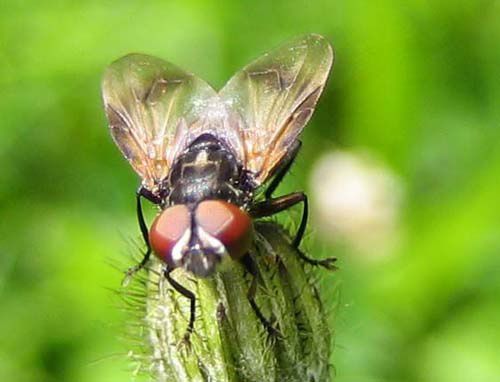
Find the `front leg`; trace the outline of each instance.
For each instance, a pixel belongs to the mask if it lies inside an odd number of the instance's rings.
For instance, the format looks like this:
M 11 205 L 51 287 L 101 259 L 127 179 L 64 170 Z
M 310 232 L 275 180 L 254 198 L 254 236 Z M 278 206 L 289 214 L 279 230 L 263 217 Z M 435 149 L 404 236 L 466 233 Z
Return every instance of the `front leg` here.
M 302 192 L 297 192 L 275 198 L 271 198 L 257 203 L 251 207 L 249 212 L 252 217 L 259 218 L 270 216 L 283 211 L 292 207 L 299 203 L 303 203 L 303 211 L 300 224 L 292 244 L 297 250 L 298 256 L 304 261 L 313 265 L 320 265 L 328 269 L 334 270 L 336 268 L 334 264 L 337 260 L 334 257 L 321 260 L 312 259 L 306 256 L 300 251 L 299 246 L 303 237 L 307 225 L 308 215 L 308 200 L 306 195 Z
M 122 283 L 126 285 L 134 274 L 146 266 L 151 254 L 151 249 L 149 241 L 149 235 L 148 228 L 144 216 L 142 206 L 141 197 L 149 197 L 146 190 L 141 186 L 136 193 L 136 211 L 138 222 L 142 236 L 146 246 L 146 251 L 142 259 L 139 263 L 134 266 L 129 268 L 126 273 L 125 277 Z
M 196 316 L 196 297 L 194 293 L 182 285 L 172 278 L 170 274 L 173 270 L 172 268 L 167 268 L 164 272 L 164 276 L 173 288 L 182 295 L 190 300 L 190 316 L 188 326 L 183 338 L 183 343 L 189 346 L 190 342 L 190 337 L 194 330 L 194 324 Z

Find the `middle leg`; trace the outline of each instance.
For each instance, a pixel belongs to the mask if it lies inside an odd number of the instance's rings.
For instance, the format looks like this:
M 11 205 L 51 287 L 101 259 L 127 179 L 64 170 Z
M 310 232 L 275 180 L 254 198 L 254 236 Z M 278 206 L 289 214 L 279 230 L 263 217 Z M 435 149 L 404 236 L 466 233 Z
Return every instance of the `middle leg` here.
M 256 204 L 250 208 L 250 213 L 252 217 L 257 218 L 265 217 L 273 215 L 283 211 L 296 205 L 296 204 L 303 203 L 303 211 L 300 224 L 292 244 L 297 250 L 298 256 L 304 261 L 313 265 L 319 265 L 332 270 L 336 269 L 334 263 L 338 260 L 334 257 L 318 260 L 312 259 L 306 256 L 300 251 L 299 246 L 303 237 L 307 225 L 308 215 L 308 200 L 306 195 L 302 192 L 295 192 L 281 197 L 268 199 Z
M 264 315 L 257 304 L 255 298 L 257 291 L 258 281 L 260 276 L 259 271 L 254 261 L 249 254 L 246 254 L 241 261 L 245 267 L 246 270 L 251 274 L 252 278 L 251 284 L 249 289 L 247 293 L 247 297 L 254 312 L 259 320 L 270 335 L 275 336 L 280 336 L 280 333 Z

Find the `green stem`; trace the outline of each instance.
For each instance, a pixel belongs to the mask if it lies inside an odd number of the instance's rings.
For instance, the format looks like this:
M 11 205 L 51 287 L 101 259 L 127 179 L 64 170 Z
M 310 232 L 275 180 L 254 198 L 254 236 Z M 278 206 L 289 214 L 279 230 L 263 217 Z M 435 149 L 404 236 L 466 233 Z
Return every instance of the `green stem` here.
M 264 315 L 272 320 L 273 324 L 281 333 L 282 337 L 270 336 L 254 313 L 248 301 L 247 294 L 251 279 L 242 266 L 236 263 L 206 279 L 196 279 L 179 268 L 171 274 L 177 281 L 195 293 L 197 297 L 195 329 L 188 346 L 182 343 L 189 317 L 189 301 L 174 291 L 161 275 L 161 264 L 154 260 L 146 284 L 142 338 L 147 341 L 146 356 L 140 358 L 141 368 L 148 371 L 155 381 L 183 382 L 202 381 L 233 382 L 237 381 L 262 382 L 287 381 L 294 382 L 329 381 L 330 331 L 316 290 L 312 283 L 311 272 L 305 272 L 303 263 L 298 257 L 295 249 L 291 247 L 288 235 L 276 223 L 258 223 L 256 227 L 257 239 L 251 254 L 257 265 L 261 275 L 256 300 Z

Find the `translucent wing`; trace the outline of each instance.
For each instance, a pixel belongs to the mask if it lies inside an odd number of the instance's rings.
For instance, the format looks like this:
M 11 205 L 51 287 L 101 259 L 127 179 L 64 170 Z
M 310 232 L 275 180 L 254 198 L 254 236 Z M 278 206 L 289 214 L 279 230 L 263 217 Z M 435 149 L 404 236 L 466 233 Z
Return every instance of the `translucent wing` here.
M 242 160 L 246 168 L 251 172 L 257 185 L 264 183 L 272 174 L 290 146 L 297 138 L 312 114 L 317 101 L 323 89 L 333 61 L 333 51 L 328 42 L 321 36 L 312 34 L 293 40 L 262 56 L 235 74 L 219 93 L 224 103 L 238 114 L 239 120 L 235 128 L 239 130 L 243 148 Z
M 213 104 L 218 97 L 216 93 L 207 83 L 167 62 L 154 57 L 140 54 L 130 54 L 116 61 L 107 68 L 102 83 L 102 92 L 106 112 L 113 139 L 137 173 L 143 178 L 143 185 L 153 192 L 168 174 L 169 169 L 178 152 L 184 148 L 192 138 L 192 133 L 210 129 L 211 122 L 206 117 L 207 105 Z

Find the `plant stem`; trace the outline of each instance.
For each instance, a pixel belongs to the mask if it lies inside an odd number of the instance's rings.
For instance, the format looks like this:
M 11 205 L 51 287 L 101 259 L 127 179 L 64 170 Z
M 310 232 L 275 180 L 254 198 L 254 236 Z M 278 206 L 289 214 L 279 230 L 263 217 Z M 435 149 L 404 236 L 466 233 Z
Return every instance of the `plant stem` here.
M 174 291 L 162 274 L 162 264 L 155 260 L 150 268 L 146 286 L 142 337 L 147 341 L 146 356 L 141 358 L 141 369 L 150 373 L 154 381 L 169 381 L 181 382 L 202 381 L 233 382 L 237 381 L 262 382 L 287 381 L 294 382 L 329 381 L 330 333 L 316 288 L 312 285 L 311 272 L 306 272 L 304 267 L 311 268 L 299 259 L 296 251 L 290 244 L 290 238 L 278 224 L 266 222 L 256 224 L 256 239 L 251 254 L 259 270 L 260 278 L 256 298 L 257 305 L 282 336 L 270 335 L 254 312 L 247 297 L 252 276 L 238 263 L 217 272 L 214 276 L 204 279 L 195 278 L 180 268 L 171 273 L 178 282 L 196 294 L 196 316 L 194 332 L 191 336 L 189 346 L 182 341 L 186 332 L 190 310 L 189 300 Z

